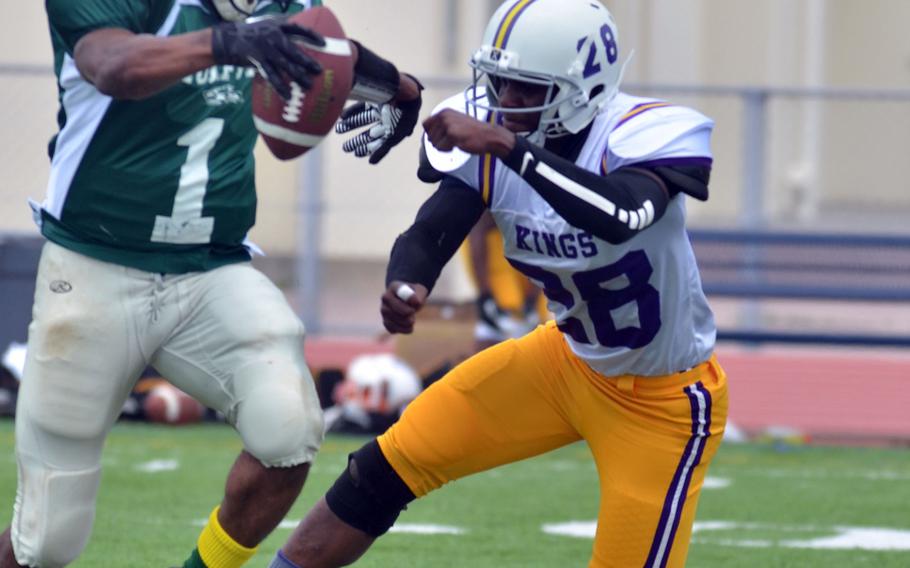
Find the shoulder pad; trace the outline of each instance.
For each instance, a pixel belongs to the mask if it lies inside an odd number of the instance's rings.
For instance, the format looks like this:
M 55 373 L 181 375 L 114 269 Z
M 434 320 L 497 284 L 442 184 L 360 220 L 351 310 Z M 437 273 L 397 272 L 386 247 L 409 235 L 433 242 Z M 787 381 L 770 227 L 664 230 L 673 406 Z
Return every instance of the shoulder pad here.
M 425 183 L 432 184 L 440 182 L 445 176 L 445 174 L 435 169 L 429 161 L 424 143 L 422 141 L 419 152 L 419 163 L 417 175 L 420 180 Z
M 478 183 L 477 174 L 478 157 L 462 151 L 456 148 L 449 152 L 444 152 L 435 148 L 424 133 L 422 137 L 421 157 L 426 157 L 426 163 L 421 159 L 421 172 L 425 172 L 427 166 L 439 173 L 452 176 L 476 188 Z M 476 115 L 479 111 L 484 116 L 474 116 L 480 120 L 485 120 L 487 112 L 478 110 L 468 106 L 466 100 L 468 90 L 448 98 L 434 108 L 431 114 L 436 114 L 447 108 L 465 114 Z M 484 89 L 480 88 L 476 91 L 480 97 L 478 101 L 481 105 L 486 105 L 486 98 Z
M 690 108 L 678 106 L 667 106 L 652 109 L 621 123 L 609 134 L 608 145 L 611 161 L 611 171 L 628 164 L 661 159 L 689 157 L 711 158 L 710 137 L 714 124 L 713 120 Z

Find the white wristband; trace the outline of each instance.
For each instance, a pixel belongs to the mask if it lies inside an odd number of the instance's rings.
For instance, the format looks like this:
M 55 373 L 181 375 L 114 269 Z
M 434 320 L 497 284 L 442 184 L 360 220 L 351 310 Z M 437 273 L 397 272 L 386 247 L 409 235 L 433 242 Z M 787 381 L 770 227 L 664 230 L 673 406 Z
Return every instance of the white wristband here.
M 408 302 L 416 293 L 413 288 L 406 284 L 402 284 L 397 288 L 396 292 L 396 296 L 404 302 Z

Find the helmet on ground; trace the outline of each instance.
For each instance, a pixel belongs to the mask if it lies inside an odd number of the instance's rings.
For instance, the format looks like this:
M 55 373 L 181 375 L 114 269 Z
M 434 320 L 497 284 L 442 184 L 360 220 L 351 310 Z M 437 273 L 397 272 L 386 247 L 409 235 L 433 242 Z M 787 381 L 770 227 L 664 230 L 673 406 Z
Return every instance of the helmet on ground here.
M 612 14 L 597 0 L 508 0 L 496 10 L 485 31 L 481 46 L 471 58 L 470 64 L 474 71 L 474 82 L 465 95 L 469 105 L 499 113 L 518 113 L 541 112 L 537 134 L 550 138 L 581 132 L 590 123 L 601 108 L 611 101 L 618 91 L 624 65 L 620 62 L 617 29 Z M 520 109 L 507 109 L 500 105 L 497 95 L 503 80 L 531 83 L 548 87 L 547 96 L 542 106 Z M 481 97 L 484 86 L 487 97 L 485 103 Z
M 392 354 L 371 354 L 359 356 L 352 360 L 348 367 L 345 378 L 336 392 L 336 399 L 338 403 L 350 409 L 357 409 L 366 413 L 393 414 L 397 416 L 406 405 L 418 395 L 421 389 L 421 381 L 415 371 L 405 362 Z

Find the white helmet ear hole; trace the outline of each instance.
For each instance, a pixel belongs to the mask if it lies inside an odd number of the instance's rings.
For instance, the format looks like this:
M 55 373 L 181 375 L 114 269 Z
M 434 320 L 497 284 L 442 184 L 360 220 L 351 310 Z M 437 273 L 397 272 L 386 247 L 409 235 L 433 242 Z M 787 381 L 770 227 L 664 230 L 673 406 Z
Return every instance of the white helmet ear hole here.
M 579 108 L 583 107 L 588 104 L 588 102 L 594 97 L 589 97 L 586 93 L 581 92 L 571 100 L 572 104 L 575 108 Z

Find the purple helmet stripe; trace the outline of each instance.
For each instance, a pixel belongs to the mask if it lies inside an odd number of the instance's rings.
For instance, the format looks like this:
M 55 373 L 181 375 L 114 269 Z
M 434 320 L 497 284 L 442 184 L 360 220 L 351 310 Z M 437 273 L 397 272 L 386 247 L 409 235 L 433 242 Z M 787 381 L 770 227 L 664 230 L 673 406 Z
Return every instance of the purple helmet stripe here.
M 494 38 L 494 47 L 500 49 L 504 49 L 508 42 L 509 37 L 514 27 L 515 23 L 521 14 L 528 6 L 537 0 L 518 0 L 507 12 L 499 26 L 496 34 Z
M 506 31 L 505 36 L 500 47 L 504 50 L 508 44 L 509 39 L 511 34 L 518 19 L 527 7 L 535 2 L 537 0 L 530 0 L 523 6 L 522 6 L 510 23 Z

